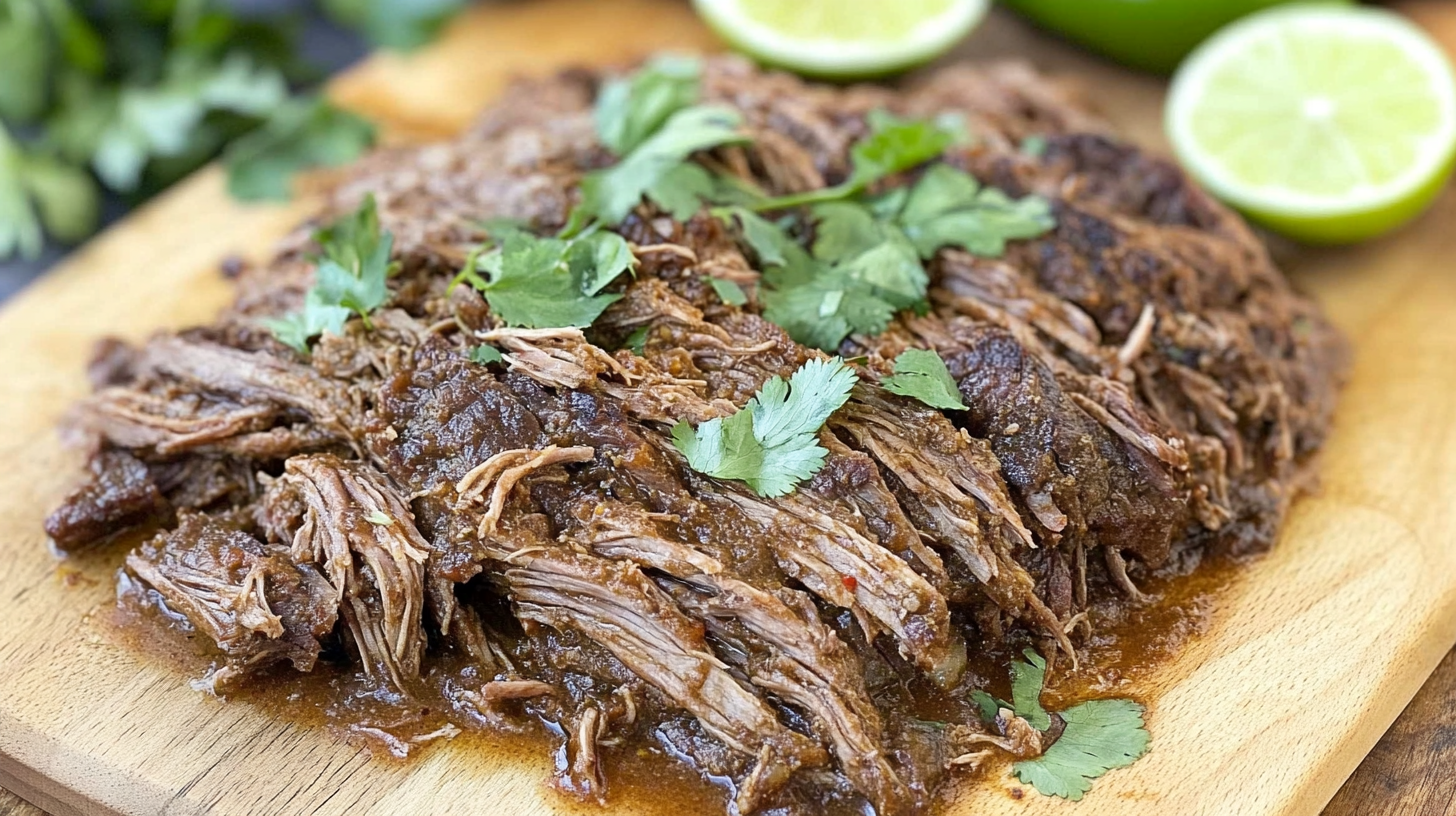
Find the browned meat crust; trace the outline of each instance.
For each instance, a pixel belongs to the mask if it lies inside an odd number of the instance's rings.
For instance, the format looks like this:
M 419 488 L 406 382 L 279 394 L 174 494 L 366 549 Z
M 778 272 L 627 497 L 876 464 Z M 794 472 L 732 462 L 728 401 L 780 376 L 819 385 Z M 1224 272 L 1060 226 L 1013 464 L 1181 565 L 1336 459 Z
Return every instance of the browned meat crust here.
M 1076 663 L 1094 602 L 1140 603 L 1139 579 L 1177 555 L 1270 546 L 1291 501 L 1310 486 L 1345 362 L 1345 345 L 1310 302 L 1292 291 L 1248 228 L 1165 161 L 1117 140 L 1106 125 L 1021 65 L 945 69 L 903 89 L 821 87 L 721 58 L 706 64 L 705 96 L 741 110 L 755 141 L 706 153 L 701 160 L 779 194 L 840 182 L 869 110 L 962 114 L 977 140 L 943 157 L 989 184 L 1050 199 L 1058 227 L 991 260 L 943 249 L 930 264 L 931 310 L 899 317 L 883 335 L 849 337 L 839 352 L 863 358 L 860 383 L 821 433 L 827 465 L 793 494 L 772 499 L 692 471 L 669 439 L 671 425 L 731 415 L 765 383 L 819 357 L 747 307 L 726 306 L 702 278 L 730 279 L 753 294 L 759 274 L 722 223 L 703 214 L 681 223 L 642 205 L 620 228 L 641 261 L 635 278 L 615 285 L 622 296 L 588 331 L 507 329 L 470 288 L 446 289 L 488 217 L 513 217 L 549 230 L 564 223 L 582 173 L 610 159 L 595 139 L 590 109 L 600 78 L 581 71 L 518 86 L 456 142 L 380 152 L 354 169 L 332 203 L 342 213 L 373 192 L 402 266 L 388 307 L 301 356 L 274 341 L 258 320 L 297 307 L 311 281 L 307 229 L 292 237 L 272 263 L 243 273 L 236 302 L 213 326 L 157 337 L 137 349 L 108 340 L 90 368 L 97 392 L 73 411 L 68 428 L 90 454 L 88 478 L 46 521 L 61 550 L 90 548 L 128 529 L 164 529 L 126 558 L 123 599 L 162 608 L 176 624 L 207 635 L 219 657 L 205 685 L 222 690 L 280 662 L 308 672 L 322 659 L 354 678 L 348 700 L 370 699 L 368 710 L 333 701 L 350 728 L 396 753 L 465 728 L 508 728 L 539 719 L 559 734 L 558 788 L 602 801 L 607 757 L 624 745 L 651 745 L 730 785 L 739 811 L 814 812 L 823 801 L 867 802 L 880 814 L 924 813 L 947 769 L 979 762 L 978 745 L 1024 745 L 1038 733 L 988 735 L 970 713 L 948 727 L 920 722 L 913 701 L 929 693 L 962 700 L 982 679 L 966 671 L 968 652 L 1025 640 Z M 969 410 L 941 412 L 879 387 L 895 356 L 908 347 L 935 349 L 945 361 Z M 470 363 L 465 351 L 484 340 L 505 353 L 504 368 Z M 1041 156 L 1018 150 L 1032 134 L 1046 139 Z M 641 354 L 620 349 L 640 331 Z

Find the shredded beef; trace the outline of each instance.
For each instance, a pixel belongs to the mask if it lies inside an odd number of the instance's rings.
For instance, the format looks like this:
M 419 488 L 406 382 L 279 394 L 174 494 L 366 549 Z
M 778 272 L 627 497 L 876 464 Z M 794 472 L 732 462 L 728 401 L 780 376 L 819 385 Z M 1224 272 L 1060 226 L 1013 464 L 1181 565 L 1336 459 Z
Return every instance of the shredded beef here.
M 990 259 L 947 247 L 926 263 L 930 302 L 873 336 L 851 335 L 838 350 L 860 381 L 818 434 L 825 465 L 790 494 L 772 497 L 693 470 L 673 442 L 673 427 L 733 416 L 768 382 L 830 355 L 801 345 L 761 315 L 754 250 L 708 210 L 681 221 L 643 201 L 617 228 L 638 260 L 633 275 L 611 285 L 615 301 L 591 327 L 527 329 L 506 325 L 475 289 L 451 285 L 492 218 L 513 218 L 544 234 L 566 223 L 584 174 L 616 160 L 596 138 L 591 109 L 604 77 L 583 70 L 517 84 L 468 133 L 443 144 L 382 150 L 348 171 L 322 217 L 338 216 L 372 193 L 398 263 L 387 305 L 300 353 L 277 342 L 262 320 L 299 308 L 314 279 L 310 224 L 287 239 L 272 262 L 238 270 L 236 302 L 211 326 L 157 335 L 139 346 L 104 340 L 88 369 L 94 392 L 68 415 L 67 434 L 88 456 L 88 473 L 44 524 L 57 549 L 75 553 L 132 532 L 155 534 L 124 559 L 121 601 L 205 641 L 214 664 L 197 685 L 218 693 L 294 671 L 329 673 L 333 696 L 312 701 L 353 735 L 398 755 L 465 729 L 518 730 L 539 723 L 557 739 L 556 788 L 605 803 L 614 760 L 630 750 L 672 756 L 726 788 L 739 813 L 927 813 L 946 777 L 978 765 L 991 745 L 1020 758 L 1040 752 L 1044 736 L 1009 712 L 984 725 L 967 699 L 989 683 L 979 658 L 1037 646 L 1058 675 L 1089 660 L 1090 609 L 1141 605 L 1148 576 L 1215 552 L 1251 552 L 1272 545 L 1291 502 L 1311 486 L 1345 364 L 1345 343 L 1310 301 L 1292 291 L 1250 229 L 1168 162 L 1128 144 L 1058 87 L 1021 65 L 946 68 L 901 88 L 820 86 L 723 57 L 705 62 L 701 96 L 739 111 L 752 141 L 700 153 L 695 160 L 770 194 L 807 191 L 844 181 L 872 110 L 919 117 L 958 113 L 976 138 L 939 158 L 1010 194 L 1046 197 L 1057 226 Z M 944 360 L 966 409 L 941 411 L 882 387 L 897 355 L 930 348 Z M 738 284 L 748 303 L 725 304 L 712 279 Z M 500 363 L 475 363 L 470 351 L 484 343 L 502 353 Z M 952 723 L 920 719 L 932 699 Z M 1047 146 L 1036 156 L 1020 148 L 1033 135 Z

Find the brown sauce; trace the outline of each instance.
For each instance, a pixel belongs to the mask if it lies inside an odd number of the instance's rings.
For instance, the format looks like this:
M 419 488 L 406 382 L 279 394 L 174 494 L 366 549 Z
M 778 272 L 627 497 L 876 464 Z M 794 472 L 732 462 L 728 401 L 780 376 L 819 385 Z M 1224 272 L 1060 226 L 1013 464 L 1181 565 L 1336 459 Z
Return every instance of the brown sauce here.
M 253 706 L 270 717 L 303 726 L 325 729 L 334 737 L 371 753 L 373 762 L 409 764 L 430 751 L 447 750 L 517 763 L 539 777 L 555 809 L 585 816 L 625 809 L 648 816 L 725 812 L 725 787 L 705 778 L 649 738 L 604 748 L 604 766 L 609 783 L 605 809 L 551 789 L 553 765 L 562 761 L 559 735 L 548 725 L 518 716 L 503 729 L 466 729 L 453 739 L 412 748 L 407 759 L 394 758 L 383 744 L 350 728 L 365 723 L 399 727 L 422 734 L 444 723 L 443 712 L 405 707 L 372 694 L 359 676 L 337 664 L 322 663 L 309 675 L 279 667 L 227 696 L 231 703 Z M 1089 613 L 1095 634 L 1084 642 L 1082 665 L 1074 672 L 1063 665 L 1050 683 L 1043 701 L 1053 710 L 1098 697 L 1131 697 L 1154 709 L 1158 703 L 1151 691 L 1155 674 L 1192 639 L 1208 631 L 1216 615 L 1219 597 L 1237 580 L 1250 558 L 1213 557 L 1176 563 L 1138 582 L 1150 600 L 1141 606 L 1114 599 L 1093 603 Z M 138 651 L 161 670 L 177 675 L 179 690 L 208 667 L 204 640 L 158 611 L 120 603 L 110 613 L 90 616 L 94 626 L 117 646 Z M 918 717 L 932 721 L 963 721 L 972 714 L 966 691 L 978 685 L 1003 698 L 1010 694 L 1006 667 L 1026 644 L 1013 641 L 997 648 L 972 651 L 966 682 L 948 694 L 925 682 L 904 691 Z M 67 587 L 107 580 L 111 569 L 103 557 L 70 559 L 59 571 Z M 1009 762 L 993 762 L 978 772 L 953 774 L 941 790 L 940 802 L 954 799 L 955 792 L 1007 773 Z M 860 802 L 837 799 L 815 810 L 823 816 L 863 813 Z M 447 673 L 461 669 L 446 659 L 438 670 Z

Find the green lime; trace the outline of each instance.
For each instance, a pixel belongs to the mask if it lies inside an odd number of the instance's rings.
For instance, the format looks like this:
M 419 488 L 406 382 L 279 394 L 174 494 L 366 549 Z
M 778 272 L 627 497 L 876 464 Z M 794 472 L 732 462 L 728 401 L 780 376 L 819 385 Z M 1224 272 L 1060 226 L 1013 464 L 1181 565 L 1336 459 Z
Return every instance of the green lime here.
M 1047 29 L 1055 31 L 1078 43 L 1132 67 L 1166 74 L 1171 72 L 1188 52 L 1222 26 L 1242 16 L 1290 0 L 1004 0 L 1005 4 Z
M 1456 77 L 1442 49 L 1416 25 L 1392 12 L 1366 7 L 1292 6 L 1252 14 L 1220 31 L 1194 52 L 1174 76 L 1166 111 L 1167 133 L 1183 165 L 1213 193 L 1274 230 L 1310 243 L 1348 243 L 1387 232 L 1421 213 L 1441 190 L 1456 158 Z
M 987 10 L 990 0 L 693 0 L 701 17 L 730 44 L 761 62 L 813 76 L 837 79 L 852 79 L 886 75 L 928 62 L 951 48 L 979 22 Z

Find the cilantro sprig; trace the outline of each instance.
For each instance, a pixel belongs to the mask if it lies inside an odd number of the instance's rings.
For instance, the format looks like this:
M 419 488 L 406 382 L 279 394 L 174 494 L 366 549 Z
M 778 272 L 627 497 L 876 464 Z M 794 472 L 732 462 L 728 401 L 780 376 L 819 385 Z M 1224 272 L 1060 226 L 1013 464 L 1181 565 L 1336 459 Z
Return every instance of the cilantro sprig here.
M 944 410 L 967 410 L 957 386 L 941 357 L 933 351 L 922 349 L 908 349 L 895 358 L 892 374 L 881 381 L 883 388 L 893 393 L 917 399 L 928 406 Z
M 720 185 L 708 172 L 687 162 L 692 153 L 747 140 L 737 111 L 726 106 L 697 104 L 701 63 L 686 57 L 660 57 L 649 62 L 630 79 L 612 80 L 599 94 L 594 113 L 599 139 L 621 159 L 611 166 L 587 173 L 581 183 L 581 199 L 562 231 L 563 238 L 576 235 L 595 222 L 609 227 L 620 223 L 645 196 L 678 216 L 691 216 L 701 199 L 716 195 Z
M 851 148 L 851 171 L 849 177 L 838 185 L 764 200 L 754 205 L 756 211 L 768 211 L 851 198 L 885 177 L 913 168 L 938 156 L 959 139 L 961 133 L 954 127 L 942 121 L 902 119 L 882 110 L 874 110 L 867 117 L 869 134 Z
M 1044 795 L 1078 801 L 1092 788 L 1092 782 L 1110 770 L 1128 766 L 1147 753 L 1151 737 L 1144 726 L 1142 706 L 1130 699 L 1104 699 L 1085 702 L 1056 713 L 1064 726 L 1060 735 L 1038 758 L 1015 762 L 1013 770 L 1022 782 L 1031 785 Z M 993 722 L 1000 708 L 1010 709 L 1038 731 L 1046 732 L 1052 725 L 1052 715 L 1041 706 L 1040 699 L 1046 668 L 1046 661 L 1029 648 L 1024 653 L 1025 661 L 1012 662 L 1013 702 L 1008 704 L 979 691 L 972 694 L 985 720 Z
M 495 314 L 508 325 L 531 328 L 588 327 L 619 295 L 601 291 L 637 263 L 626 240 L 613 232 L 595 231 L 570 239 L 536 236 L 523 230 L 509 229 L 499 243 L 483 247 L 469 258 L 457 278 L 480 291 Z
M 832 413 L 845 403 L 858 378 L 846 364 L 837 358 L 830 360 L 810 360 L 786 380 L 777 376 L 768 381 L 743 409 L 728 417 L 709 420 L 695 427 L 680 421 L 672 430 L 673 442 L 694 470 L 719 478 L 744 482 L 758 495 L 770 497 L 786 494 L 821 470 L 828 452 L 817 442 L 817 433 Z
M 98 222 L 98 200 L 104 188 L 129 200 L 146 197 L 220 154 L 228 169 L 230 192 L 244 200 L 287 198 L 291 176 L 304 168 L 348 162 L 373 144 L 374 131 L 366 122 L 316 97 L 293 95 L 319 81 L 325 73 L 296 57 L 297 11 L 275 3 L 248 10 L 221 0 L 148 0 L 144 2 L 82 2 L 78 0 L 0 0 L 0 119 L 7 131 L 0 159 L 0 257 L 38 254 L 46 236 L 70 243 L 91 234 Z M 355 28 L 385 47 L 412 47 L 427 40 L 464 0 L 323 0 L 323 11 L 337 23 Z
M 302 353 L 308 353 L 311 339 L 323 333 L 340 335 L 350 315 L 358 315 L 367 327 L 371 327 L 370 314 L 390 298 L 386 280 L 397 271 L 397 264 L 390 261 L 393 244 L 393 234 L 380 228 L 374 197 L 369 194 L 356 211 L 317 231 L 314 236 L 321 253 L 316 266 L 314 285 L 306 295 L 303 310 L 263 322 L 278 340 Z

